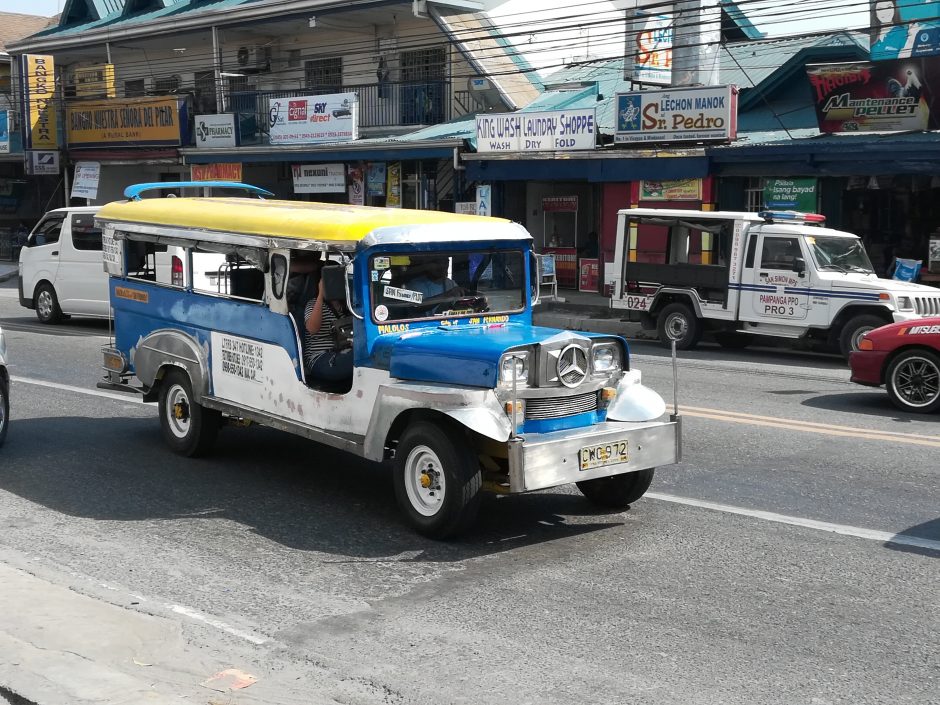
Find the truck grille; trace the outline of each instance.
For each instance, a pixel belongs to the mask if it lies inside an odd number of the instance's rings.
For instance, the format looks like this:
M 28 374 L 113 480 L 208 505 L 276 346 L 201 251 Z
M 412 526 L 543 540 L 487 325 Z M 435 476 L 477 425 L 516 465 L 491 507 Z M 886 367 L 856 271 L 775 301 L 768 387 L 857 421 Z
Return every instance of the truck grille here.
M 527 399 L 525 406 L 525 419 L 530 420 L 538 420 L 556 418 L 593 411 L 597 410 L 597 391 L 573 396 Z
M 940 315 L 940 297 L 929 297 L 919 296 L 914 298 L 915 311 L 919 315 L 933 316 Z

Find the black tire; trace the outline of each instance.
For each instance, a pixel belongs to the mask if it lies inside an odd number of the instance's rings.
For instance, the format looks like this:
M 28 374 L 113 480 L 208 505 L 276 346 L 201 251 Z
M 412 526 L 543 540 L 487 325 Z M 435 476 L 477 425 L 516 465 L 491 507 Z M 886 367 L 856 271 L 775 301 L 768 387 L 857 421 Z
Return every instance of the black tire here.
M 34 295 L 34 301 L 36 313 L 38 320 L 45 324 L 57 324 L 64 318 L 57 299 L 57 295 L 53 286 L 47 282 L 42 282 L 36 288 Z
M 479 509 L 481 495 L 482 475 L 476 452 L 469 446 L 461 432 L 449 433 L 437 424 L 421 421 L 409 426 L 401 437 L 396 450 L 394 469 L 394 483 L 396 498 L 409 523 L 418 532 L 433 539 L 443 539 L 455 536 L 464 531 L 474 522 Z
M 214 442 L 221 425 L 221 415 L 217 410 L 208 409 L 193 401 L 192 387 L 188 374 L 178 368 L 166 371 L 161 384 L 158 404 L 161 425 L 165 441 L 174 452 L 187 457 L 197 457 L 206 453 Z
M 903 411 L 919 413 L 929 413 L 940 409 L 940 356 L 928 350 L 918 349 L 903 352 L 888 365 L 885 381 L 888 395 L 894 406 Z
M 577 487 L 588 500 L 598 506 L 614 509 L 625 509 L 644 495 L 650 486 L 654 476 L 654 468 L 584 481 L 576 483 Z
M 676 349 L 685 350 L 694 348 L 700 340 L 702 333 L 702 325 L 690 307 L 681 303 L 673 303 L 664 307 L 657 317 L 657 330 L 660 341 L 667 348 L 671 348 L 672 339 L 676 339 Z
M 753 336 L 749 334 L 734 331 L 715 332 L 715 341 L 722 347 L 728 349 L 743 349 L 749 346 L 753 341 Z
M 839 349 L 842 355 L 846 358 L 854 351 L 858 351 L 858 344 L 864 334 L 879 327 L 886 325 L 886 321 L 879 317 L 871 314 L 861 314 L 848 320 L 842 328 L 839 335 Z
M 9 396 L 9 382 L 0 374 L 0 446 L 2 446 L 6 438 L 9 424 L 9 411 L 10 407 Z

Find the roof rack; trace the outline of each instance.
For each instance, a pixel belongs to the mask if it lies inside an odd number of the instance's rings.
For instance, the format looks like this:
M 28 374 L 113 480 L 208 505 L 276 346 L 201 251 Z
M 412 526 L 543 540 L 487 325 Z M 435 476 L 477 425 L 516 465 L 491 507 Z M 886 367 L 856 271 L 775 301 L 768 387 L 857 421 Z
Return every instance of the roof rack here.
M 262 197 L 275 195 L 273 193 L 262 188 L 241 182 L 219 181 L 181 181 L 177 182 L 151 182 L 132 185 L 124 189 L 124 196 L 129 200 L 140 200 L 140 194 L 148 191 L 186 188 L 224 188 L 244 190 Z

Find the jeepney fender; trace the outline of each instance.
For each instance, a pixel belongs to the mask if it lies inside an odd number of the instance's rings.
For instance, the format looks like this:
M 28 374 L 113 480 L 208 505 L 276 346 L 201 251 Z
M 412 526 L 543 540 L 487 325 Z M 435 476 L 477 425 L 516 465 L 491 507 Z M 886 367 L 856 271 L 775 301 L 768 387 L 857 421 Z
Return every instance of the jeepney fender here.
M 198 401 L 209 393 L 208 352 L 191 336 L 174 329 L 158 329 L 141 338 L 130 353 L 136 376 L 147 389 L 153 389 L 162 366 L 171 365 L 184 369 L 190 377 L 194 401 Z
M 694 290 L 671 287 L 662 287 L 654 293 L 651 309 L 659 307 L 664 295 L 678 295 L 688 298 L 691 302 L 697 317 L 702 318 L 704 317 L 701 306 L 701 302 L 697 294 Z
M 412 411 L 433 411 L 447 416 L 473 431 L 497 442 L 507 442 L 511 434 L 511 424 L 492 389 L 461 389 L 416 383 L 399 383 L 380 385 L 364 442 L 364 456 L 370 460 L 381 461 L 385 458 L 385 448 L 390 439 L 389 435 L 397 419 L 404 413 Z

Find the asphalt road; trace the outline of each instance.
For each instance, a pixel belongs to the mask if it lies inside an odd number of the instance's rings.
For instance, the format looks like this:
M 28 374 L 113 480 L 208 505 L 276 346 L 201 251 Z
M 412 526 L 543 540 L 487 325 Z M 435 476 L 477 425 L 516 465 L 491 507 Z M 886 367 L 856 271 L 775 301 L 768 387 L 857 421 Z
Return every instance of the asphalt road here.
M 679 405 L 684 414 L 684 461 L 659 471 L 649 496 L 624 513 L 597 513 L 572 487 L 485 501 L 477 531 L 457 543 L 433 543 L 414 535 L 400 522 L 389 479 L 379 468 L 291 436 L 262 428 L 224 429 L 213 457 L 199 461 L 176 458 L 163 445 L 154 407 L 94 391 L 107 324 L 74 319 L 56 328 L 40 326 L 16 301 L 11 283 L 0 285 L 0 314 L 13 366 L 13 423 L 0 459 L 0 560 L 55 576 L 98 599 L 176 619 L 186 638 L 233 664 L 249 658 L 259 675 L 289 673 L 319 696 L 346 703 L 820 703 L 940 703 L 938 579 L 940 575 L 940 418 L 897 414 L 883 392 L 850 385 L 844 362 L 834 357 L 757 349 L 734 353 L 710 347 L 680 357 Z M 672 371 L 663 350 L 638 342 L 631 349 L 646 382 L 672 401 Z

